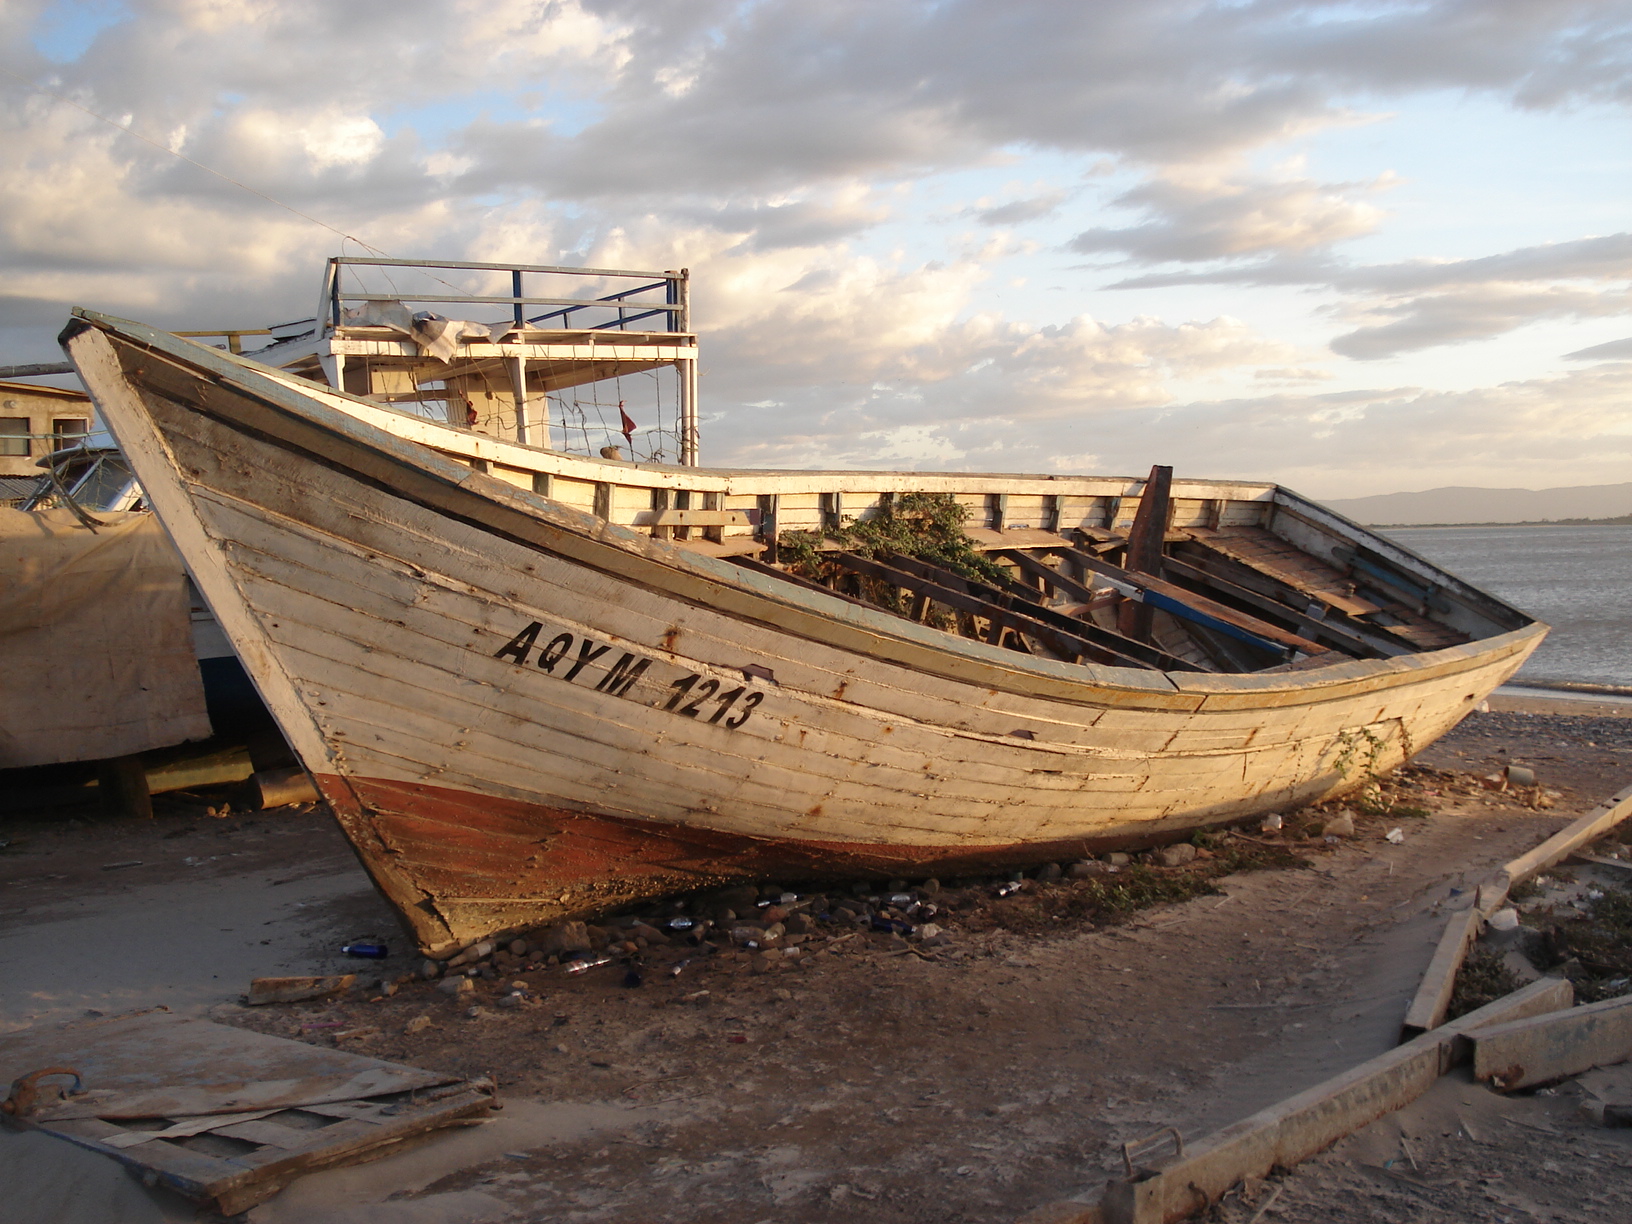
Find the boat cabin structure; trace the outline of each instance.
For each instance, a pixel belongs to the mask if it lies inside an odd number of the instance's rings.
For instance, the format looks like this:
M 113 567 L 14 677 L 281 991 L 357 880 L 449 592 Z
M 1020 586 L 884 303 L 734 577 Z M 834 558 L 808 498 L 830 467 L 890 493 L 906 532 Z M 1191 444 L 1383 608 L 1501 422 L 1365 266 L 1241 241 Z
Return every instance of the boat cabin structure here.
M 177 333 L 192 338 L 224 340 L 229 352 L 243 353 L 247 338 L 269 337 L 272 342 L 249 353 L 255 359 L 374 402 L 387 403 L 447 424 L 538 447 L 597 454 L 604 445 L 633 451 L 638 430 L 643 454 L 691 466 L 698 462 L 697 339 L 691 331 L 690 272 L 584 268 L 465 261 L 433 262 L 366 257 L 334 257 L 327 262 L 315 318 L 271 328 Z M 661 372 L 672 375 L 664 383 L 652 380 L 623 394 L 623 380 Z M 595 386 L 607 394 L 574 394 Z

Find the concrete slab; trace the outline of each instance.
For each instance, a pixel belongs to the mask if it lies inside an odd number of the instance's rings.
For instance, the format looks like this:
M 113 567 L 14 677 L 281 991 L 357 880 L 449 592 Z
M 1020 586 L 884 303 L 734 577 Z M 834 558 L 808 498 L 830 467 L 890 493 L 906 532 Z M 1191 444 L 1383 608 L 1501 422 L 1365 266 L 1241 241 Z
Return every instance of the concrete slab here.
M 1321 1084 L 1187 1146 L 1187 1153 L 1135 1178 L 1109 1184 L 1101 1209 L 1106 1224 L 1169 1224 L 1204 1210 L 1245 1177 L 1265 1177 L 1275 1166 L 1290 1167 L 1372 1121 L 1415 1100 L 1463 1055 L 1466 1035 L 1489 1026 L 1570 1006 L 1574 987 L 1560 979 L 1545 979 L 1418 1037 Z
M 1545 1083 L 1632 1058 L 1632 995 L 1547 1015 L 1507 1023 L 1481 1031 L 1473 1039 L 1473 1064 L 1475 1077 L 1504 1092 Z

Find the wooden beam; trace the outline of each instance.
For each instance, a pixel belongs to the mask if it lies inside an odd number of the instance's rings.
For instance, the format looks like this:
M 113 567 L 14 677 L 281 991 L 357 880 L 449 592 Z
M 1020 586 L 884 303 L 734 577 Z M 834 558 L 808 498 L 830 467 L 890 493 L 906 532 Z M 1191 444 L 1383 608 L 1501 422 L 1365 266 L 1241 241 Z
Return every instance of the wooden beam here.
M 1159 579 L 1129 571 L 1105 561 L 1085 549 L 1073 549 L 1073 554 L 1084 567 L 1137 590 L 1144 601 L 1179 618 L 1207 625 L 1228 635 L 1272 651 L 1298 651 L 1312 656 L 1330 653 L 1327 648 L 1298 635 Z
M 1155 465 L 1147 477 L 1129 534 L 1124 567 L 1130 571 L 1160 577 L 1162 573 L 1164 537 L 1170 508 L 1172 467 Z M 1118 628 L 1125 636 L 1141 641 L 1149 641 L 1152 635 L 1154 608 L 1148 600 L 1127 600 L 1118 609 Z
M 950 590 L 987 607 L 994 607 L 1063 634 L 1098 651 L 1110 653 L 1120 663 L 1147 666 L 1163 670 L 1199 671 L 1203 669 L 1150 645 L 1125 639 L 1112 631 L 1043 606 L 1020 594 L 1000 590 L 914 558 L 891 553 L 882 563 L 937 590 Z M 964 608 L 980 615 L 987 615 L 983 609 Z M 1071 654 L 1085 653 L 1079 646 Z M 939 595 L 931 593 L 933 598 L 944 603 Z
M 1262 612 L 1289 620 L 1305 635 L 1316 641 L 1324 638 L 1336 648 L 1361 658 L 1386 657 L 1410 652 L 1396 643 L 1388 642 L 1386 650 L 1381 639 L 1358 633 L 1342 624 L 1324 620 L 1296 610 L 1269 596 L 1261 595 L 1173 557 L 1168 557 L 1165 562 L 1166 576 L 1192 588 L 1202 586 L 1204 594 L 1221 596 Z
M 1128 539 L 1126 569 L 1161 578 L 1164 557 L 1163 548 L 1171 505 L 1172 466 L 1157 465 L 1152 467 L 1145 483 Z

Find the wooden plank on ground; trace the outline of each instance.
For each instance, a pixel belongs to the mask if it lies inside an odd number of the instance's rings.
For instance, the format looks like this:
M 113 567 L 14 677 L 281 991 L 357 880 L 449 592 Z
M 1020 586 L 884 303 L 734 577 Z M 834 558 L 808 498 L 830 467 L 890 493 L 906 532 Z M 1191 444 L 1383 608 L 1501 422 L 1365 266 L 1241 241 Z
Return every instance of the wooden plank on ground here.
M 45 1066 L 68 1065 L 80 1072 L 85 1092 L 11 1118 L 16 1125 L 37 1129 L 118 1160 L 149 1184 L 160 1184 L 229 1216 L 262 1202 L 302 1173 L 362 1159 L 383 1147 L 487 1112 L 493 1099 L 486 1085 L 361 1056 L 159 1011 L 0 1035 L 0 1081 L 12 1080 Z M 223 1157 L 218 1134 L 252 1146 Z M 308 1103 L 322 1104 L 329 1124 L 302 1109 Z M 165 1125 L 148 1130 L 154 1117 Z M 362 1108 L 332 1109 L 350 1103 Z

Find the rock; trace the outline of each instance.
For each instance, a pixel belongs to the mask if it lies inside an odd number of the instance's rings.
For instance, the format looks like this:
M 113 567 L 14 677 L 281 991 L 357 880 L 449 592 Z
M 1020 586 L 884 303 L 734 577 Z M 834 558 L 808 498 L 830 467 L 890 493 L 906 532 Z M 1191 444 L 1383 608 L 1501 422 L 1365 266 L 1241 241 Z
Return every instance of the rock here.
M 641 921 L 629 929 L 631 935 L 638 940 L 644 939 L 647 945 L 660 945 L 669 943 L 669 937 L 662 931 Z
M 767 924 L 781 923 L 785 921 L 789 915 L 788 911 L 778 904 L 772 904 L 760 912 L 760 919 Z
M 1112 852 L 1102 855 L 1102 861 L 1107 864 L 1114 866 L 1127 866 L 1131 861 L 1131 857 L 1127 853 L 1119 852 Z
M 409 1020 L 405 1026 L 405 1034 L 412 1035 L 419 1033 L 432 1026 L 433 1021 L 426 1015 L 419 1015 Z
M 573 952 L 589 951 L 592 947 L 586 925 L 580 921 L 567 921 L 549 929 L 540 936 L 539 951 L 545 955 L 560 955 Z
M 529 949 L 527 942 L 518 938 L 513 940 L 507 945 L 507 949 L 511 955 L 518 957 L 524 957 L 527 953 Z
M 1093 860 L 1081 860 L 1070 865 L 1066 872 L 1067 877 L 1073 879 L 1084 879 L 1091 878 L 1105 874 L 1106 870 L 1106 864 Z
M 433 980 L 442 975 L 443 965 L 435 960 L 427 959 L 421 962 L 418 972 L 420 977 L 425 980 Z
M 1036 877 L 1039 881 L 1048 882 L 1058 881 L 1064 873 L 1060 864 L 1051 862 L 1043 865 L 1036 873 Z
M 932 922 L 925 923 L 918 927 L 916 932 L 921 939 L 926 940 L 932 939 L 941 933 L 942 929 L 938 924 Z
M 472 980 L 468 977 L 461 975 L 445 979 L 438 983 L 438 990 L 451 996 L 459 996 L 473 991 L 474 987 Z
M 765 953 L 757 953 L 750 959 L 750 973 L 757 975 L 771 971 L 771 960 Z
M 718 894 L 715 899 L 718 905 L 738 911 L 753 910 L 759 897 L 759 890 L 752 886 L 741 886 L 724 890 Z
M 908 882 L 903 879 L 892 879 L 887 886 L 887 891 L 894 893 L 905 892 L 909 887 Z
M 1171 868 L 1182 866 L 1194 861 L 1197 857 L 1197 847 L 1188 843 L 1180 843 L 1163 847 L 1155 851 L 1155 859 L 1162 866 Z
M 929 878 L 922 882 L 918 891 L 923 895 L 928 897 L 937 895 L 941 890 L 942 886 L 939 880 L 935 878 Z
M 522 995 L 515 993 L 510 993 L 502 996 L 497 1000 L 497 1006 L 504 1009 L 518 1009 L 523 1005 L 524 999 Z
M 815 924 L 808 914 L 797 912 L 788 917 L 785 925 L 789 934 L 798 935 L 807 934 L 814 930 Z
M 399 986 L 393 981 L 381 981 L 379 988 L 379 992 L 382 997 L 392 997 L 398 992 Z
M 1323 825 L 1322 836 L 1345 838 L 1354 836 L 1355 828 L 1352 813 L 1345 812 Z
M 464 1011 L 463 1016 L 468 1020 L 481 1019 L 485 1014 L 485 1010 L 479 1005 L 472 1005 Z
M 591 950 L 603 950 L 611 940 L 611 933 L 605 928 L 594 925 L 585 925 L 585 931 L 590 943 Z
M 910 947 L 908 941 L 899 934 L 893 933 L 889 936 L 888 946 L 891 951 L 901 951 Z

